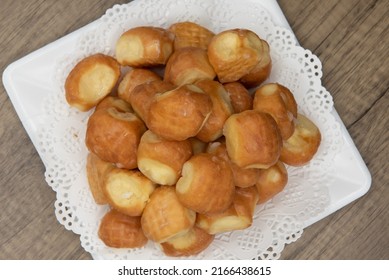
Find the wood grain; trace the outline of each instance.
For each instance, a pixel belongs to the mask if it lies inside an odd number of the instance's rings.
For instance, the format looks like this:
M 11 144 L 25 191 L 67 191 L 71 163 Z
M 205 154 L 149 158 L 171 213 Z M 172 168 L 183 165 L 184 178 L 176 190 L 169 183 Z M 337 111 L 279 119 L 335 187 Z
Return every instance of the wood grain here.
M 286 246 L 280 258 L 287 259 L 389 259 L 389 222 L 388 161 L 389 118 L 387 112 L 389 105 L 388 89 L 389 41 L 389 2 L 373 0 L 327 1 L 279 0 L 280 5 L 302 46 L 309 49 L 321 59 L 323 66 L 323 84 L 334 97 L 335 106 L 357 146 L 371 173 L 373 180 L 371 188 L 366 195 L 326 218 L 305 229 L 301 238 L 295 242 Z M 84 251 L 80 245 L 79 236 L 67 230 L 57 222 L 54 212 L 55 194 L 44 181 L 44 167 L 14 110 L 3 85 L 0 90 L 0 259 L 91 259 L 90 255 Z M 30 1 L 14 0 L 3 0 L 0 12 L 0 69 L 2 73 L 8 64 L 98 18 L 110 7 L 128 1 L 94 0 L 67 1 L 45 0 Z

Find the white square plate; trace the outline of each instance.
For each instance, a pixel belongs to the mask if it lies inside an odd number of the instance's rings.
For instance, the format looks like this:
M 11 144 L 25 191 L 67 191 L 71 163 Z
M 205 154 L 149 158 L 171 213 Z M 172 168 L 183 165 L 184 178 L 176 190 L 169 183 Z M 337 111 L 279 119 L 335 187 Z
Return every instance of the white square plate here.
M 53 76 L 56 66 L 55 62 L 64 57 L 75 45 L 80 34 L 92 29 L 100 21 L 98 20 L 18 60 L 8 66 L 3 74 L 3 82 L 9 96 L 22 123 L 36 148 L 38 144 L 38 128 L 44 124 L 45 115 L 42 104 L 45 98 L 53 92 L 54 82 L 49 78 Z M 330 204 L 324 212 L 306 221 L 304 225 L 306 227 L 327 216 L 363 195 L 369 190 L 371 183 L 371 176 L 366 166 L 346 129 L 335 110 L 333 110 L 333 114 L 340 124 L 344 143 L 344 149 L 336 157 L 334 162 L 335 166 L 334 183 L 329 187 L 330 199 Z M 275 24 L 287 28 L 291 29 L 276 1 L 273 1 L 266 1 L 266 7 L 271 15 Z M 46 160 L 42 154 L 40 155 L 46 166 Z

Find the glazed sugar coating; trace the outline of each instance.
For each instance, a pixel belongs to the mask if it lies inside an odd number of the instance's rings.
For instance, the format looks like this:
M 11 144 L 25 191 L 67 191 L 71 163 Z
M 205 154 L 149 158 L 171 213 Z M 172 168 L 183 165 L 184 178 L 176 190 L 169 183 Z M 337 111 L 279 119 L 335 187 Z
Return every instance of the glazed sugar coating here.
M 257 64 L 249 73 L 243 76 L 240 80 L 240 82 L 249 88 L 253 88 L 259 85 L 265 81 L 270 75 L 272 66 L 272 62 L 270 54 L 270 48 L 267 42 L 266 41 L 261 39 L 262 45 L 262 49 L 260 61 Z
M 138 68 L 162 65 L 166 64 L 169 57 L 173 51 L 174 34 L 162 28 L 149 26 L 138 27 L 132 28 L 121 35 L 116 44 L 116 57 L 119 63 L 125 66 L 138 67 Z
M 262 43 L 258 35 L 251 31 L 246 29 L 233 29 L 221 32 L 213 37 L 208 47 L 208 54 L 209 60 L 214 69 L 217 74 L 218 78 L 221 83 L 233 82 L 238 80 L 249 73 L 258 63 L 260 61 L 262 49 Z
M 118 97 L 119 97 L 129 103 L 131 103 L 131 101 L 130 96 L 132 91 L 136 86 L 154 81 L 159 81 L 162 79 L 158 75 L 150 70 L 146 69 L 138 68 L 132 68 L 125 74 L 118 87 Z
M 97 110 L 90 116 L 87 124 L 86 137 L 86 145 L 88 150 L 99 156 L 102 160 L 116 164 L 118 167 L 131 169 L 137 167 L 137 149 L 141 136 L 145 131 L 146 129 L 142 121 L 132 113 L 123 113 L 114 108 L 109 108 L 106 110 Z
M 288 174 L 285 166 L 280 160 L 274 165 L 266 169 L 261 169 L 259 173 L 259 178 L 255 185 L 259 194 L 258 204 L 263 203 L 269 200 L 279 193 L 284 189 L 287 184 L 288 180 Z
M 184 140 L 197 135 L 203 126 L 210 114 L 212 109 L 212 102 L 209 96 L 204 93 L 201 89 L 193 85 L 185 85 L 156 96 L 150 106 L 147 121 L 147 125 L 151 131 L 165 139 L 179 141 Z
M 223 84 L 223 85 L 230 97 L 231 103 L 234 113 L 238 113 L 243 112 L 243 111 L 252 109 L 253 105 L 253 99 L 246 87 L 241 84 L 242 83 L 236 82 L 230 82 L 232 83 L 227 83 Z
M 213 141 L 217 139 L 222 136 L 223 125 L 228 117 L 233 114 L 233 110 L 230 98 L 227 92 L 223 86 L 219 82 L 210 80 L 201 80 L 195 84 L 206 93 L 210 98 L 212 102 L 212 110 L 210 115 L 204 125 L 198 133 L 196 137 L 202 141 L 207 142 Z
M 262 86 L 258 88 L 255 92 L 253 104 L 253 109 L 259 111 L 264 112 L 269 114 L 273 117 L 277 124 L 279 128 L 281 135 L 284 140 L 288 139 L 293 133 L 295 128 L 295 119 L 297 116 L 297 104 L 295 100 L 293 95 L 289 89 L 277 83 L 270 83 Z
M 174 49 L 177 50 L 181 48 L 190 47 L 196 47 L 204 49 L 207 49 L 208 45 L 215 34 L 203 26 L 200 25 L 193 22 L 185 21 L 187 22 L 179 22 L 173 24 L 167 29 L 175 35 L 174 45 Z
M 133 108 L 137 115 L 146 123 L 150 109 L 151 104 L 153 101 L 155 96 L 172 90 L 175 88 L 173 85 L 167 82 L 157 80 L 141 84 L 135 87 L 128 96 L 128 97 Z
M 152 194 L 149 201 L 146 206 L 142 215 L 141 222 L 142 228 L 145 234 L 149 239 L 159 243 L 164 242 L 171 238 L 185 234 L 192 228 L 195 222 L 196 216 L 195 212 L 183 206 L 178 199 L 175 190 L 174 186 L 160 186 Z
M 201 80 L 206 79 L 213 80 L 216 76 L 216 74 L 208 59 L 206 50 L 200 48 L 192 47 L 188 47 L 184 48 L 181 48 L 175 51 L 170 57 L 166 65 L 164 77 L 164 80 L 173 84 L 177 86 L 188 84 L 193 84 Z
M 148 130 L 142 136 L 138 149 L 138 167 L 142 173 L 155 183 L 163 185 L 174 185 L 181 174 L 182 166 L 192 155 L 192 147 L 189 140 L 177 141 L 166 140 L 160 137 Z
M 74 107 L 81 111 L 87 111 L 91 109 L 105 97 L 110 94 L 120 77 L 120 66 L 114 58 L 103 54 L 96 54 L 85 58 L 78 62 L 68 75 L 65 84 L 65 96 L 69 105 Z
M 198 227 L 203 229 L 210 234 L 216 234 L 236 230 L 241 230 L 247 228 L 252 225 L 254 211 L 259 197 L 256 188 L 253 186 L 249 188 L 236 188 L 234 196 L 233 201 L 229 208 L 222 212 L 213 214 L 199 214 L 196 221 L 196 224 Z
M 242 168 L 237 165 L 233 162 L 230 159 L 227 152 L 226 144 L 221 142 L 213 142 L 208 145 L 207 149 L 207 153 L 214 154 L 223 158 L 229 162 L 232 172 L 234 185 L 241 188 L 246 188 L 255 185 L 259 178 L 260 169 L 254 168 Z
M 108 200 L 110 205 L 120 212 L 130 216 L 140 216 L 142 213 L 151 194 L 155 188 L 155 183 L 150 180 L 137 170 L 130 170 L 115 168 L 108 172 L 104 181 L 104 185 L 103 187 L 104 193 Z
M 190 256 L 195 255 L 201 252 L 207 248 L 211 244 L 214 239 L 214 235 L 209 234 L 205 231 L 195 226 L 189 230 L 186 234 L 172 238 L 163 243 L 160 244 L 164 253 L 169 256 L 177 257 L 184 256 Z
M 176 190 L 178 198 L 183 205 L 199 213 L 213 213 L 222 211 L 229 207 L 232 201 L 235 188 L 233 182 L 232 172 L 228 162 L 222 158 L 215 155 L 204 153 L 196 154 L 184 164 L 182 171 L 182 176 L 178 181 L 176 185 Z
M 226 140 L 227 152 L 232 162 L 243 168 L 267 168 L 275 164 L 279 157 L 282 145 L 282 142 L 279 130 L 275 121 L 269 114 L 255 111 L 253 110 L 248 110 L 237 114 L 233 114 L 226 122 L 224 126 L 224 135 Z
M 281 153 L 280 160 L 285 163 L 289 165 L 296 166 L 301 166 L 307 164 L 314 156 L 318 150 L 321 142 L 321 135 L 320 131 L 316 125 L 308 118 L 301 114 L 298 114 L 295 124 L 295 130 L 292 136 L 283 142 L 283 147 Z
M 114 168 L 114 164 L 101 160 L 99 157 L 92 153 L 89 153 L 87 157 L 86 167 L 86 171 L 89 187 L 96 204 L 102 205 L 108 203 L 108 199 L 106 197 L 104 193 L 103 186 L 104 181 L 107 173 Z
M 115 248 L 136 248 L 143 247 L 148 241 L 141 228 L 140 217 L 132 217 L 121 213 L 113 209 L 106 213 L 101 222 L 99 226 L 98 236 L 107 246 Z

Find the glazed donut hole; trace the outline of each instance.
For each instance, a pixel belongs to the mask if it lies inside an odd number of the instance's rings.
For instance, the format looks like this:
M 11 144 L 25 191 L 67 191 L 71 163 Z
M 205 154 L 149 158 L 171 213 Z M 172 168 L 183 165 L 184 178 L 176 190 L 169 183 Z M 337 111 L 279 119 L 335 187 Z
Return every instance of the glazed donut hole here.
M 198 213 L 213 213 L 220 212 L 229 207 L 232 202 L 233 196 L 235 189 L 233 182 L 232 172 L 227 161 L 220 157 L 206 153 L 202 153 L 193 156 L 183 165 L 181 178 L 177 181 L 176 188 L 177 196 L 180 202 L 188 208 Z
M 275 83 L 270 83 L 262 86 L 258 88 L 255 92 L 253 104 L 253 109 L 259 111 L 267 113 L 271 115 L 277 123 L 280 130 L 281 135 L 284 140 L 288 139 L 293 133 L 295 128 L 295 119 L 297 116 L 297 104 L 292 93 L 286 88 L 279 84 Z
M 137 157 L 139 170 L 147 177 L 155 183 L 163 185 L 173 185 L 177 182 L 181 172 L 183 164 L 192 156 L 192 147 L 189 140 L 175 141 L 166 140 L 158 136 L 149 130 L 143 134 L 139 144 Z
M 292 166 L 301 166 L 307 164 L 314 156 L 316 154 L 321 142 L 321 135 L 320 131 L 316 125 L 307 117 L 299 113 L 295 122 L 295 130 L 292 136 L 283 142 L 283 146 L 281 151 L 280 160 L 285 163 Z
M 224 83 L 237 81 L 252 70 L 258 63 L 260 61 L 262 49 L 262 43 L 258 35 L 251 31 L 246 29 L 233 29 L 231 30 L 227 30 L 215 35 L 212 39 L 208 47 L 208 54 L 209 60 L 215 71 L 220 82 Z
M 213 80 L 216 76 L 216 74 L 208 59 L 206 50 L 200 48 L 192 47 L 187 47 L 185 48 L 181 48 L 175 51 L 170 57 L 166 65 L 164 76 L 164 80 L 173 84 L 177 86 L 188 84 L 193 84 L 201 80 Z
M 259 180 L 260 169 L 254 168 L 242 168 L 237 165 L 231 161 L 228 155 L 226 145 L 224 142 L 213 142 L 208 145 L 206 152 L 212 154 L 219 156 L 228 161 L 230 165 L 232 171 L 234 184 L 236 187 L 245 188 L 253 186 Z
M 136 86 L 150 82 L 155 81 L 160 81 L 161 79 L 162 78 L 155 73 L 150 70 L 146 69 L 138 68 L 134 68 L 132 69 L 131 69 L 125 74 L 118 87 L 118 97 L 124 100 L 129 103 L 131 103 L 131 98 L 130 100 L 131 93 Z
M 181 48 L 190 47 L 196 47 L 201 48 L 206 50 L 211 40 L 215 34 L 213 32 L 202 26 L 193 22 L 185 21 L 187 22 L 179 22 L 173 24 L 167 29 L 175 35 L 174 45 L 174 49 L 177 50 Z
M 141 224 L 143 231 L 147 238 L 155 242 L 160 243 L 166 242 L 168 240 L 187 233 L 194 225 L 196 217 L 196 213 L 193 211 L 185 207 L 178 199 L 174 186 L 160 186 L 152 194 L 145 208 L 141 218 Z
M 241 84 L 242 83 L 236 82 L 230 82 L 232 83 L 228 83 L 222 84 L 229 95 L 231 103 L 233 110 L 234 113 L 239 113 L 253 108 L 253 99 L 246 87 Z
M 141 84 L 135 87 L 128 96 L 130 102 L 134 110 L 139 117 L 146 123 L 148 123 L 147 119 L 150 109 L 151 104 L 153 101 L 155 96 L 172 90 L 175 88 L 171 83 L 165 82 L 161 80 L 155 80 L 157 81 L 152 81 Z
M 151 131 L 165 139 L 180 141 L 196 136 L 203 126 L 211 113 L 212 107 L 212 103 L 211 98 L 195 85 L 184 85 L 162 94 L 157 94 L 151 104 L 147 119 L 147 126 Z
M 109 201 L 109 204 L 118 211 L 129 216 L 141 216 L 143 211 L 152 192 L 154 191 L 156 184 L 144 176 L 140 171 L 134 170 L 130 170 L 115 168 L 108 172 L 105 179 L 103 188 L 105 195 Z
M 100 205 L 108 204 L 108 200 L 104 193 L 104 184 L 105 178 L 107 173 L 114 168 L 114 164 L 101 160 L 99 157 L 92 153 L 88 153 L 87 157 L 86 166 L 86 172 L 89 188 L 95 202 Z
M 262 83 L 269 77 L 271 72 L 272 64 L 270 53 L 270 49 L 268 43 L 264 40 L 261 39 L 262 47 L 260 57 L 261 55 L 260 60 L 257 64 L 249 73 L 245 75 L 239 80 L 244 86 L 248 88 L 252 88 L 256 87 Z
M 196 255 L 204 250 L 211 244 L 214 239 L 214 235 L 209 234 L 205 231 L 194 225 L 188 232 L 184 234 L 170 239 L 160 244 L 163 251 L 167 256 L 177 257 L 186 256 L 191 256 Z
M 208 118 L 196 136 L 199 139 L 204 142 L 210 142 L 215 140 L 221 137 L 223 133 L 223 127 L 226 120 L 233 113 L 233 109 L 231 103 L 230 98 L 224 87 L 219 82 L 210 80 L 203 80 L 194 84 L 205 92 L 210 98 L 212 102 L 212 110 Z
M 275 121 L 269 114 L 255 111 L 253 110 L 248 110 L 243 112 L 230 116 L 225 123 L 223 132 L 226 140 L 227 151 L 231 161 L 241 168 L 267 168 L 275 164 L 279 159 L 282 143 L 280 132 Z
M 81 111 L 88 111 L 98 104 L 103 98 L 110 94 L 120 77 L 120 66 L 114 58 L 103 54 L 96 54 L 85 58 L 78 62 L 68 75 L 65 84 L 65 96 L 69 105 L 76 108 Z
M 196 226 L 197 226 L 205 231 L 210 234 L 215 234 L 237 230 L 245 229 L 251 226 L 253 219 L 254 211 L 259 197 L 256 188 L 253 186 L 249 188 L 237 188 L 234 194 L 233 201 L 229 208 L 221 212 L 213 214 L 198 214 L 196 221 Z
M 288 176 L 286 168 L 284 164 L 280 160 L 274 165 L 267 169 L 263 169 L 259 170 L 259 176 L 255 186 L 259 194 L 258 204 L 264 203 L 272 198 L 283 190 L 287 184 L 288 180 Z
M 124 66 L 137 67 L 146 67 L 164 65 L 173 51 L 174 34 L 162 28 L 149 26 L 142 26 L 129 29 L 121 35 L 116 44 L 116 58 L 119 63 Z
M 99 226 L 98 233 L 99 238 L 104 242 L 107 246 L 115 248 L 138 248 L 142 247 L 146 244 L 148 240 L 144 234 L 142 230 L 140 221 L 140 217 L 135 217 L 129 216 L 119 212 L 114 209 L 112 209 L 104 215 Z
M 143 123 L 135 114 L 127 112 L 120 112 L 115 108 L 109 108 L 105 110 L 97 110 L 89 117 L 87 125 L 85 142 L 89 151 L 95 154 L 104 161 L 110 162 L 121 168 L 133 169 L 137 167 L 137 150 L 140 139 L 146 129 Z

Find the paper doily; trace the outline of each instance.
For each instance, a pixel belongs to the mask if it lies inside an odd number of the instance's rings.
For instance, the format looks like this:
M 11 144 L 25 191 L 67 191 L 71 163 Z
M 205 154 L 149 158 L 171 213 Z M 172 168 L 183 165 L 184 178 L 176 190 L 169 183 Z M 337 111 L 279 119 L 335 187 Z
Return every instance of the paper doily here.
M 57 194 L 55 210 L 58 221 L 68 229 L 80 235 L 82 246 L 95 257 L 103 259 L 163 259 L 167 258 L 153 241 L 140 249 L 114 249 L 106 247 L 97 236 L 98 225 L 108 207 L 95 205 L 89 190 L 85 170 L 87 150 L 84 143 L 87 120 L 91 112 L 83 113 L 69 107 L 64 98 L 64 82 L 69 72 L 80 59 L 98 52 L 114 55 L 115 42 L 124 31 L 132 27 L 146 25 L 158 26 L 166 28 L 173 23 L 187 20 L 197 22 L 216 33 L 231 28 L 246 28 L 252 30 L 269 43 L 273 65 L 272 73 L 267 82 L 278 82 L 290 88 L 294 94 L 300 111 L 314 121 L 322 133 L 322 142 L 318 152 L 309 164 L 301 168 L 288 167 L 289 182 L 284 191 L 265 204 L 257 206 L 252 227 L 247 229 L 217 235 L 215 240 L 207 250 L 192 258 L 198 259 L 275 259 L 279 257 L 285 245 L 297 240 L 302 234 L 304 222 L 323 212 L 329 204 L 328 187 L 331 183 L 332 165 L 335 156 L 342 148 L 342 140 L 340 126 L 331 113 L 333 106 L 332 97 L 321 84 L 322 69 L 320 60 L 308 50 L 299 47 L 293 33 L 288 30 L 274 25 L 266 9 L 259 3 L 254 1 L 214 0 L 151 0 L 147 1 L 134 1 L 124 5 L 115 5 L 100 19 L 94 30 L 81 35 L 75 49 L 67 56 L 57 63 L 55 78 L 55 91 L 43 104 L 47 117 L 46 125 L 41 127 L 38 134 L 39 140 L 38 149 L 46 164 L 46 181 Z

